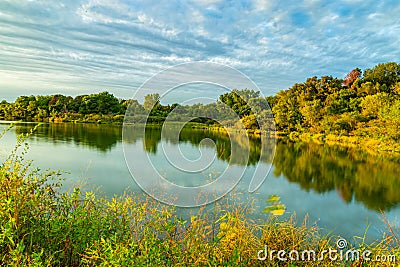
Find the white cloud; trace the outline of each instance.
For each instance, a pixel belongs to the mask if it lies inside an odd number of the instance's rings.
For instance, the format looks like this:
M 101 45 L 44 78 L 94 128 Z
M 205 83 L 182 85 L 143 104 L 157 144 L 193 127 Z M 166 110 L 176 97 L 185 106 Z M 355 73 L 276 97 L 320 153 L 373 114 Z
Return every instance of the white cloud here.
M 272 9 L 273 5 L 273 1 L 271 0 L 254 0 L 253 4 L 254 6 L 254 10 L 257 12 L 266 11 L 270 11 Z
M 112 88 L 125 94 L 126 88 L 131 88 L 139 85 L 152 75 L 170 66 L 194 60 L 207 60 L 236 67 L 256 80 L 261 88 L 269 91 L 283 89 L 312 75 L 341 75 L 355 67 L 366 68 L 380 62 L 399 60 L 400 22 L 397 15 L 400 11 L 400 5 L 389 1 L 382 1 L 376 5 L 367 0 L 355 4 L 350 1 L 333 2 L 324 0 L 308 0 L 300 2 L 293 0 L 282 2 L 258 0 L 252 2 L 196 0 L 190 3 L 178 1 L 124 1 L 98 0 L 81 1 L 77 0 L 61 4 L 57 1 L 35 2 L 18 1 L 0 2 L 0 36 L 0 57 L 2 61 L 0 68 L 0 93 L 6 95 L 4 91 L 16 80 L 14 87 L 31 88 Z M 29 83 L 22 74 L 36 78 L 35 83 Z
M 193 2 L 204 6 L 208 6 L 220 3 L 223 1 L 221 0 L 192 0 Z

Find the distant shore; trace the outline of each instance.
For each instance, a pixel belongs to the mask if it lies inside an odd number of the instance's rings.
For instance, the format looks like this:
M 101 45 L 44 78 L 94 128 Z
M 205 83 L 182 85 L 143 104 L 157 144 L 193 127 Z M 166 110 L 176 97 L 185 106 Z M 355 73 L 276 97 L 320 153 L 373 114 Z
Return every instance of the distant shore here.
M 322 144 L 333 146 L 338 146 L 363 150 L 373 155 L 379 155 L 400 158 L 400 143 L 390 140 L 377 140 L 377 139 L 360 136 L 352 136 L 328 134 L 322 134 L 290 132 L 275 131 L 275 137 L 279 140 L 286 140 L 292 142 L 300 142 Z M 209 125 L 204 123 L 190 122 L 185 124 L 185 128 L 201 129 L 228 133 L 233 132 L 246 134 L 246 133 L 255 138 L 260 138 L 264 132 L 258 129 L 249 129 L 245 131 L 232 127 L 226 129 L 217 125 Z M 26 121 L 18 121 L 0 120 L 0 124 L 13 124 L 17 125 L 21 123 L 26 124 L 49 123 L 71 123 L 96 124 L 122 126 L 124 124 L 123 117 L 118 117 L 118 120 L 107 119 L 98 121 L 86 119 L 87 120 L 71 120 L 46 122 Z M 134 123 L 130 124 L 125 124 L 125 125 L 153 127 L 161 127 L 163 123 Z M 175 122 L 168 122 L 178 125 L 184 123 L 177 121 Z

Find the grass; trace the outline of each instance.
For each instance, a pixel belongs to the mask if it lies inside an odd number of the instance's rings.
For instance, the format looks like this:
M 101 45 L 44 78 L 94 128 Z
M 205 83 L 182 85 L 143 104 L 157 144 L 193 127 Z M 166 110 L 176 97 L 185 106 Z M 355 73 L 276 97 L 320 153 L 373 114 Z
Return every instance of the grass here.
M 62 172 L 48 170 L 42 171 L 34 167 L 31 161 L 23 159 L 29 148 L 24 134 L 18 137 L 17 145 L 0 167 L 0 261 L 3 266 L 337 266 L 338 262 L 327 259 L 320 261 L 279 261 L 276 257 L 271 260 L 261 261 L 257 259 L 258 252 L 266 246 L 271 249 L 290 251 L 295 249 L 300 251 L 312 249 L 319 253 L 326 250 L 335 248 L 336 237 L 323 235 L 316 225 L 308 225 L 306 220 L 300 225 L 292 218 L 285 221 L 273 215 L 263 222 L 249 220 L 249 209 L 241 205 L 219 202 L 210 209 L 203 209 L 186 221 L 179 217 L 174 207 L 163 205 L 150 198 L 141 197 L 128 193 L 110 199 L 92 191 L 86 192 L 76 188 L 70 192 L 60 192 Z M 360 243 L 352 247 L 356 249 L 370 249 L 373 255 L 395 255 L 400 258 L 398 232 L 392 227 L 388 227 L 388 233 L 381 240 L 371 244 Z M 354 262 L 339 262 L 345 266 L 397 266 L 396 263 L 387 262 L 376 265 L 361 261 Z

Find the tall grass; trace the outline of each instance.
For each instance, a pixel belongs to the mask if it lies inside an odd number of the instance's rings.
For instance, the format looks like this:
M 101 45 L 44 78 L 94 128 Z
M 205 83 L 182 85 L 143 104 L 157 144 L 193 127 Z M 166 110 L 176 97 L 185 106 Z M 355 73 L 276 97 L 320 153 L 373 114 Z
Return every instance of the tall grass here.
M 204 209 L 186 221 L 179 217 L 174 207 L 163 205 L 150 198 L 139 197 L 129 193 L 109 199 L 91 191 L 85 192 L 78 188 L 68 192 L 59 191 L 62 180 L 60 171 L 42 171 L 34 167 L 31 162 L 23 159 L 29 148 L 26 142 L 27 135 L 20 135 L 17 141 L 17 145 L 0 167 L 0 263 L 5 266 L 336 266 L 341 263 L 345 266 L 375 266 L 367 262 L 340 263 L 325 259 L 321 261 L 298 261 L 286 262 L 276 259 L 261 261 L 257 259 L 257 253 L 267 245 L 270 249 L 287 251 L 313 249 L 318 253 L 323 250 L 335 247 L 335 237 L 323 236 L 317 226 L 310 226 L 305 222 L 299 226 L 293 219 L 282 221 L 273 216 L 264 222 L 255 222 L 249 219 L 246 213 L 247 209 L 241 206 L 218 203 L 211 209 Z M 392 228 L 381 241 L 371 245 L 361 244 L 356 248 L 372 250 L 373 254 L 393 254 L 400 258 L 398 233 Z M 388 262 L 376 266 L 397 266 Z

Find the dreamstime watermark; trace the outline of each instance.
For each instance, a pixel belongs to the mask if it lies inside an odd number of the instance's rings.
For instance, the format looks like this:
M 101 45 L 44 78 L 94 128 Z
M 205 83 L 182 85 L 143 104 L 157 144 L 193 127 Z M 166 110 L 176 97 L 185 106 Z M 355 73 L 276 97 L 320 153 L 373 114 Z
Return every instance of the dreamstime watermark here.
M 134 180 L 147 194 L 161 202 L 181 207 L 195 207 L 211 203 L 221 198 L 231 191 L 239 182 L 247 169 L 250 156 L 250 150 L 249 137 L 246 131 L 247 128 L 243 121 L 243 114 L 239 114 L 229 105 L 218 99 L 219 95 L 207 95 L 210 90 L 204 90 L 204 87 L 217 88 L 224 93 L 230 93 L 234 89 L 251 89 L 258 92 L 258 97 L 251 100 L 242 95 L 241 98 L 251 110 L 251 118 L 260 129 L 261 151 L 258 163 L 254 169 L 249 184 L 248 191 L 253 192 L 257 190 L 266 178 L 273 164 L 260 164 L 260 159 L 268 157 L 272 160 L 275 150 L 275 126 L 270 107 L 256 84 L 241 72 L 228 66 L 209 62 L 192 62 L 171 67 L 155 75 L 144 83 L 136 92 L 132 99 L 139 99 L 151 93 L 158 93 L 159 99 L 153 103 L 147 103 L 144 111 L 138 115 L 137 102 L 133 101 L 128 105 L 124 120 L 123 131 L 123 145 L 125 159 L 129 170 Z M 228 131 L 230 147 L 229 165 L 212 181 L 202 186 L 183 186 L 174 183 L 164 177 L 159 168 L 163 164 L 148 155 L 139 159 L 130 146 L 129 137 L 131 133 L 133 124 L 140 128 L 146 137 L 146 122 L 153 119 L 151 111 L 157 103 L 163 102 L 179 91 L 178 97 L 172 100 L 178 104 L 168 115 L 163 123 L 161 134 L 161 139 L 168 137 L 170 142 L 178 143 L 181 131 L 186 124 L 199 118 L 205 118 L 217 122 L 221 127 L 228 129 L 234 126 L 237 131 Z M 166 162 L 177 172 L 181 172 L 190 179 L 192 175 L 206 171 L 213 171 L 209 168 L 215 160 L 215 154 L 202 150 L 202 143 L 217 146 L 213 140 L 206 138 L 199 143 L 200 157 L 195 160 L 187 158 L 182 151 L 174 146 L 168 146 L 165 142 L 161 142 L 162 152 Z M 204 102 L 215 103 L 206 110 L 198 109 L 196 114 L 185 114 L 185 106 Z M 168 127 L 179 120 L 178 130 L 174 127 Z M 237 132 L 241 132 L 240 142 L 234 141 L 239 139 Z M 267 142 L 269 149 L 265 148 Z M 139 117 L 141 123 L 137 123 Z M 146 170 L 145 175 L 142 170 Z
M 320 251 L 317 254 L 316 250 L 301 250 L 303 251 L 295 250 L 288 251 L 284 250 L 270 250 L 266 244 L 263 249 L 258 251 L 257 254 L 257 259 L 261 261 L 265 261 L 267 260 L 272 261 L 276 259 L 283 262 L 292 261 L 322 261 L 326 260 L 335 261 L 355 261 L 378 262 L 384 262 L 395 263 L 397 259 L 396 260 L 396 255 L 377 255 L 373 256 L 371 250 L 364 250 L 352 249 L 348 248 L 348 244 L 346 240 L 342 238 L 339 238 L 336 243 L 336 248 L 331 248 Z

